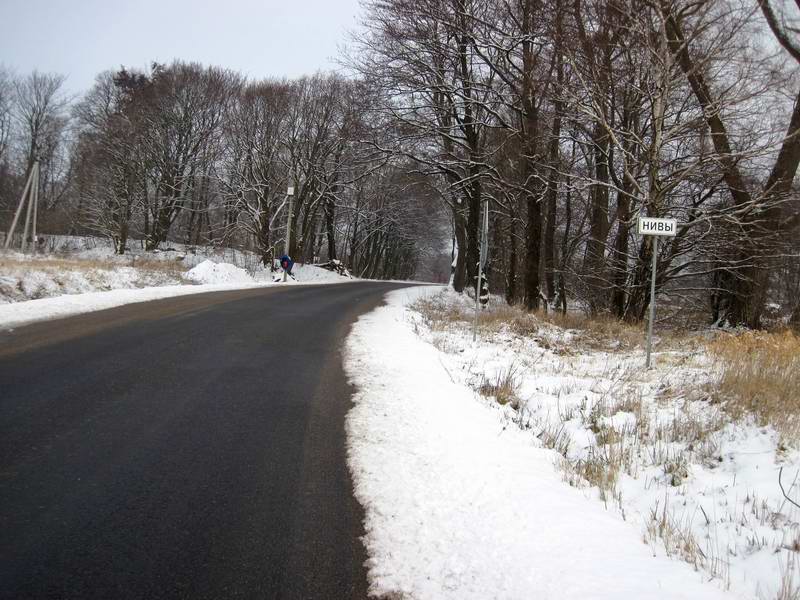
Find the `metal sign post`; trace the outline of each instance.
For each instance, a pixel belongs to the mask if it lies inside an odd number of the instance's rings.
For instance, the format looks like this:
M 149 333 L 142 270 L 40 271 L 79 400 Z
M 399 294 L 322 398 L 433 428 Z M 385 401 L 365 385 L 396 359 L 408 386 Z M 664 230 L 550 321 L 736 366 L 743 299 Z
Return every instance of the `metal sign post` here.
M 478 266 L 478 273 L 476 285 L 475 300 L 475 311 L 473 331 L 473 342 L 477 341 L 477 334 L 480 304 L 480 300 L 483 274 L 488 252 L 488 200 L 484 202 L 483 221 L 481 229 L 480 250 L 480 254 Z
M 646 368 L 651 368 L 652 364 L 651 358 L 652 350 L 652 337 L 655 318 L 656 290 L 656 282 L 658 247 L 658 236 L 664 236 L 675 237 L 677 228 L 677 220 L 673 219 L 654 218 L 646 217 L 639 217 L 637 231 L 639 235 L 647 235 L 652 236 L 652 267 L 650 293 L 650 305 L 646 349 Z
M 292 256 L 290 253 L 291 233 L 292 231 L 294 188 L 293 186 L 288 186 L 287 191 L 288 203 L 287 226 L 284 255 L 288 257 Z M 286 269 L 284 269 L 283 276 L 283 282 L 287 281 L 288 274 Z

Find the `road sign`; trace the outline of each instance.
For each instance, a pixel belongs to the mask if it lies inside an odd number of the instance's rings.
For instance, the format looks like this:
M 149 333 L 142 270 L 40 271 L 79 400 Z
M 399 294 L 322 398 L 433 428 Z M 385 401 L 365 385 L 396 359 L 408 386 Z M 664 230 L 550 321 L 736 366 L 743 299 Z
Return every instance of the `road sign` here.
M 639 217 L 638 222 L 638 234 L 643 235 L 675 236 L 677 228 L 677 220 L 668 218 Z
M 658 236 L 675 236 L 677 231 L 677 220 L 668 218 L 639 217 L 637 230 L 640 235 L 654 236 L 652 239 L 652 259 L 649 320 L 648 325 L 646 359 L 646 367 L 651 368 L 651 358 L 653 325 L 655 317 L 655 302 L 658 250 Z

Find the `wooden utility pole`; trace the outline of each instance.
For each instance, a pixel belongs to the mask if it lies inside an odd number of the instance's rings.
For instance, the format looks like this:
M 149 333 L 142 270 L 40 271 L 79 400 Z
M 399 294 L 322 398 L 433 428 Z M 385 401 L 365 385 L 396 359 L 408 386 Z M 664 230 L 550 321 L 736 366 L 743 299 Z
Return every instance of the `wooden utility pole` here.
M 6 237 L 4 245 L 4 249 L 8 249 L 11 244 L 15 230 L 24 207 L 27 200 L 27 209 L 23 235 L 21 245 L 22 252 L 26 249 L 26 245 L 29 240 L 32 240 L 34 249 L 36 248 L 36 232 L 38 208 L 39 164 L 37 159 L 33 164 L 23 191 L 9 231 Z M 29 239 L 29 232 L 32 223 L 32 231 Z

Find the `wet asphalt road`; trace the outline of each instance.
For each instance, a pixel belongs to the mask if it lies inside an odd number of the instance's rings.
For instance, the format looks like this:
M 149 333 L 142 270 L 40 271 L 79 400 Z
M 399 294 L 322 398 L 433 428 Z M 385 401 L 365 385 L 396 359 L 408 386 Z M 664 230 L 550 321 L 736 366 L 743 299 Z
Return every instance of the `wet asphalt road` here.
M 0 598 L 29 598 L 346 599 L 367 597 L 362 509 L 354 499 L 346 459 L 344 420 L 353 393 L 342 371 L 340 347 L 354 319 L 381 303 L 383 294 L 398 285 L 375 283 L 352 284 L 222 292 L 137 304 L 0 333 Z

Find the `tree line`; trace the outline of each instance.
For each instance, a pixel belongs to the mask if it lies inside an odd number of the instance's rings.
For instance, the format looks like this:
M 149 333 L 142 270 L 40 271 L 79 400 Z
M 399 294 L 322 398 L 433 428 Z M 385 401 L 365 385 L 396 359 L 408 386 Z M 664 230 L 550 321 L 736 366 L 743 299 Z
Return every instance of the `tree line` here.
M 588 314 L 609 314 L 631 321 L 642 320 L 648 308 L 652 239 L 635 235 L 637 216 L 672 217 L 680 222 L 677 236 L 658 246 L 656 285 L 675 307 L 719 324 L 760 326 L 766 309 L 776 302 L 794 307 L 794 323 L 800 322 L 798 265 L 800 206 L 794 179 L 800 160 L 800 1 L 791 0 L 367 0 L 364 29 L 356 34 L 345 62 L 380 95 L 380 115 L 395 134 L 385 152 L 412 162 L 417 173 L 424 174 L 450 211 L 459 252 L 454 281 L 456 290 L 475 285 L 482 201 L 491 207 L 489 275 L 492 289 L 529 308 L 567 308 L 567 302 L 577 302 Z
M 407 279 L 421 272 L 427 276 L 446 280 L 446 265 L 434 274 L 435 260 L 443 256 L 442 232 L 447 223 L 426 198 L 426 192 L 408 171 L 374 149 L 384 132 L 368 120 L 371 95 L 360 82 L 327 72 L 297 79 L 249 81 L 234 71 L 178 61 L 168 65 L 154 64 L 145 72 L 127 69 L 101 73 L 85 96 L 70 99 L 63 94 L 63 76 L 35 72 L 22 78 L 3 73 L 0 88 L 0 151 L 2 223 L 6 229 L 34 160 L 40 161 L 42 229 L 49 233 L 91 233 L 109 238 L 120 255 L 135 242 L 152 251 L 176 243 L 242 248 L 258 253 L 266 267 L 283 254 L 288 210 L 287 187 L 294 187 L 290 256 L 301 262 L 341 260 L 358 277 Z
M 111 238 L 120 253 L 134 236 L 152 250 L 172 241 L 251 248 L 271 264 L 285 237 L 286 187 L 296 185 L 291 256 L 340 260 L 359 276 L 411 278 L 444 251 L 443 237 L 451 240 L 452 286 L 458 291 L 475 289 L 483 202 L 490 204 L 488 281 L 493 292 L 530 309 L 567 310 L 569 306 L 634 322 L 643 319 L 648 308 L 652 241 L 635 233 L 638 216 L 677 218 L 678 232 L 658 246 L 656 287 L 676 312 L 719 324 L 759 327 L 770 310 L 780 304 L 800 324 L 800 198 L 794 181 L 800 159 L 800 0 L 363 0 L 363 20 L 341 56 L 342 74 L 321 73 L 309 78 L 249 81 L 233 71 L 183 62 L 101 74 L 87 95 L 71 103 L 62 96 L 60 77 L 37 73 L 19 79 L 0 72 L 0 216 L 6 220 L 34 156 L 42 162 L 42 193 L 53 227 L 98 232 Z

